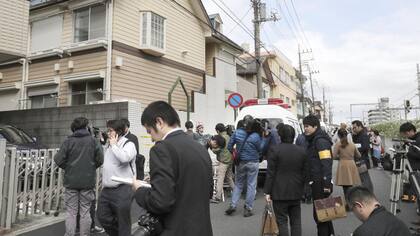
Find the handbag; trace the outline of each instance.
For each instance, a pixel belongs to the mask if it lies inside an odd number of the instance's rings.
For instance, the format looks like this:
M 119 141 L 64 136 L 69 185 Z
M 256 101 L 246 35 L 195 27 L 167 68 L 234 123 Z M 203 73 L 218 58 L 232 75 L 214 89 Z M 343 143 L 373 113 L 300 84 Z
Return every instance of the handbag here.
M 267 203 L 263 214 L 261 232 L 261 236 L 277 236 L 279 232 L 279 228 L 276 219 L 273 209 L 272 205 L 269 203 Z
M 362 174 L 369 171 L 368 170 L 366 163 L 362 160 L 358 160 L 356 161 L 355 161 L 359 174 Z
M 321 222 L 325 222 L 341 218 L 345 218 L 347 215 L 345 208 L 345 204 L 343 199 L 341 198 L 343 197 L 330 197 L 326 198 L 317 200 L 314 201 L 315 209 L 318 221 Z

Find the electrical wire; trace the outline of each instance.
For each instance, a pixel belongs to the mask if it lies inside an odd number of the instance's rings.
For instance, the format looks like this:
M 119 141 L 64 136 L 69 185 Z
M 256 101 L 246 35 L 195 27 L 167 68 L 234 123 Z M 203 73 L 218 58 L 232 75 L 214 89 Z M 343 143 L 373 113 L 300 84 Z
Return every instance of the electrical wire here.
M 290 0 L 292 7 L 297 19 L 298 24 L 303 35 L 310 48 L 312 48 L 312 47 L 306 35 L 304 30 L 303 29 L 301 22 L 301 20 L 298 14 L 293 0 Z
M 254 36 L 249 28 L 239 22 L 235 19 L 234 18 L 235 16 L 238 20 L 239 19 L 229 7 L 223 3 L 226 8 L 232 13 L 232 15 L 230 14 L 222 7 L 215 1 L 217 0 L 212 0 L 225 14 L 241 27 L 245 32 L 249 34 L 254 41 L 256 41 L 255 37 Z M 258 40 L 258 42 L 257 42 L 261 48 L 263 48 L 268 54 L 269 52 L 269 50 L 265 47 L 261 41 L 262 40 Z
M 245 14 L 241 17 L 240 22 L 244 21 L 243 20 L 248 14 L 252 8 L 253 7 L 250 7 Z M 226 34 L 229 34 L 240 24 L 235 24 L 234 27 Z

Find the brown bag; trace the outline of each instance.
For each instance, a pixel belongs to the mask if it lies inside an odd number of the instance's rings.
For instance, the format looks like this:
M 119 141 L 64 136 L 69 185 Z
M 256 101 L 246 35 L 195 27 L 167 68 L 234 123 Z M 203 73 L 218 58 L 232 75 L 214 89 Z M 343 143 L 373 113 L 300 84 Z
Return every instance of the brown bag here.
M 345 218 L 347 215 L 345 208 L 345 203 L 342 198 L 343 197 L 328 197 L 328 198 L 316 200 L 314 202 L 317 217 L 319 222 L 325 222 L 333 220 L 340 218 Z
M 263 215 L 262 222 L 261 236 L 277 236 L 279 232 L 279 229 L 277 224 L 275 215 L 271 204 L 267 204 L 264 211 Z
M 359 160 L 355 162 L 358 170 L 359 174 L 362 174 L 368 171 L 368 170 L 367 166 L 365 162 L 361 160 Z

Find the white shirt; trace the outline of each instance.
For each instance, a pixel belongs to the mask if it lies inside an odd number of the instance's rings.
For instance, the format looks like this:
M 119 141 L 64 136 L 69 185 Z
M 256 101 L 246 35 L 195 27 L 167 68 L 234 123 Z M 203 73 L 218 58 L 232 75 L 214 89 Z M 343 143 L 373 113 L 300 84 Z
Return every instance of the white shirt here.
M 171 130 L 167 133 L 165 135 L 162 139 L 163 140 L 165 140 L 169 134 L 173 133 L 180 130 L 182 131 L 182 129 L 178 127 L 179 128 L 175 128 Z

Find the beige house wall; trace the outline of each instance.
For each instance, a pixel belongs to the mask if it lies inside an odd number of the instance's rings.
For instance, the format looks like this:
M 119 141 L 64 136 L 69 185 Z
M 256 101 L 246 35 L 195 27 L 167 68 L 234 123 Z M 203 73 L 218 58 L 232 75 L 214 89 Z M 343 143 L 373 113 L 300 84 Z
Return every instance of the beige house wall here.
M 16 0 L 12 1 L 8 0 L 0 0 L 0 53 L 9 53 L 13 55 L 20 56 L 25 56 L 27 50 L 28 30 L 29 8 L 29 1 L 25 0 Z
M 126 44 L 133 47 L 139 48 L 140 40 L 140 11 L 151 11 L 165 18 L 166 18 L 166 52 L 163 57 L 198 68 L 205 71 L 205 26 L 198 20 L 181 7 L 171 1 L 159 0 L 145 0 L 141 1 L 125 0 L 118 0 L 114 2 L 113 36 L 113 40 Z M 193 9 L 192 4 L 193 0 L 178 0 L 178 2 L 189 11 L 197 15 L 198 13 Z M 186 50 L 187 54 L 183 54 Z
M 207 43 L 206 46 L 206 54 L 205 52 L 206 60 L 205 58 L 206 66 L 206 74 L 209 75 L 213 76 L 214 74 L 214 58 L 216 57 L 217 49 L 217 44 L 213 43 Z
M 0 80 L 0 87 L 2 86 L 9 85 L 15 82 L 21 82 L 22 80 L 22 65 L 20 64 L 16 64 L 14 65 L 9 67 L 5 67 L 1 68 L 0 66 L 0 73 L 2 73 L 3 79 Z
M 123 58 L 123 66 L 116 68 L 114 64 L 112 69 L 111 92 L 111 99 L 114 101 L 130 99 L 140 102 L 144 108 L 153 101 L 162 100 L 167 101 L 168 93 L 178 77 L 181 77 L 190 97 L 193 91 L 199 91 L 203 88 L 204 71 L 191 72 L 181 69 L 176 66 L 170 66 L 129 53 L 113 50 L 113 64 L 118 56 Z M 186 110 L 186 97 L 180 85 L 178 85 L 172 96 L 172 105 L 179 110 Z
M 57 76 L 61 77 L 60 78 L 59 99 L 59 105 L 62 106 L 68 105 L 68 99 L 70 95 L 69 86 L 68 82 L 64 82 L 63 76 L 72 74 L 76 75 L 80 73 L 95 72 L 106 69 L 106 51 L 101 51 L 99 52 L 95 52 L 63 58 L 62 59 L 50 60 L 42 62 L 37 62 L 30 64 L 29 68 L 29 72 L 28 81 L 41 80 L 50 80 Z M 58 63 L 60 65 L 60 69 L 58 72 L 54 71 L 54 65 Z M 68 62 L 73 61 L 74 66 L 73 70 L 68 68 Z

